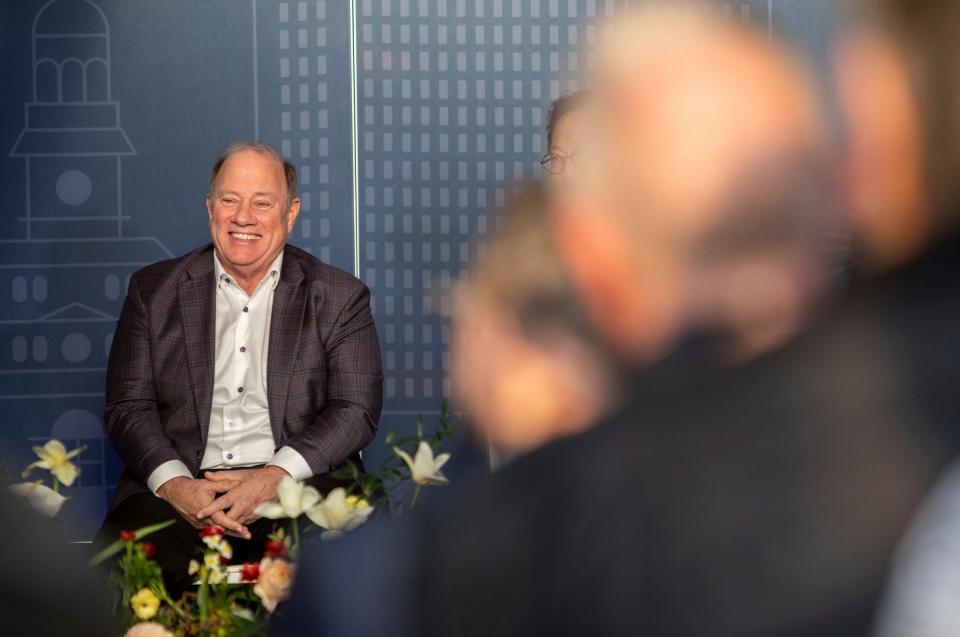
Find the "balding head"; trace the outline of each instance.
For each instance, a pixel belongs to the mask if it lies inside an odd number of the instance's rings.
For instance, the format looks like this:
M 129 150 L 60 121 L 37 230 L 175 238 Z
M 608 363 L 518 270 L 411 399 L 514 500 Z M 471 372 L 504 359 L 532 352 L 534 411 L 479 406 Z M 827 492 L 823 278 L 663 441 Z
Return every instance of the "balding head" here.
M 611 24 L 599 49 L 596 83 L 597 177 L 625 201 L 637 201 L 639 215 L 679 239 L 691 237 L 710 224 L 733 187 L 742 185 L 742 176 L 772 160 L 819 152 L 824 142 L 817 102 L 805 70 L 792 56 L 762 33 L 741 25 L 695 14 L 656 17 L 640 14 Z
M 749 328 L 753 316 L 793 327 L 813 284 L 795 276 L 813 250 L 809 243 L 818 232 L 816 206 L 801 206 L 806 193 L 825 191 L 826 138 L 815 92 L 804 66 L 765 33 L 711 16 L 687 12 L 666 16 L 638 14 L 612 22 L 600 38 L 591 104 L 593 157 L 562 209 L 591 213 L 560 215 L 558 237 L 576 280 L 587 298 L 600 290 L 616 303 L 592 311 L 598 322 L 621 322 L 612 328 L 621 350 L 643 341 L 633 355 L 654 351 L 689 329 L 715 329 L 706 322 L 735 320 Z M 731 287 L 755 283 L 770 288 L 769 302 L 752 303 L 745 316 L 738 299 L 723 297 Z M 603 263 L 612 264 L 619 254 L 634 263 L 619 267 L 623 285 L 601 283 Z M 582 237 L 597 237 L 596 255 L 588 256 L 590 240 Z M 633 284 L 635 304 L 621 287 Z M 707 274 L 716 279 L 707 290 L 701 284 Z M 735 319 L 725 316 L 733 305 L 739 305 Z M 813 267 L 805 277 L 817 276 Z

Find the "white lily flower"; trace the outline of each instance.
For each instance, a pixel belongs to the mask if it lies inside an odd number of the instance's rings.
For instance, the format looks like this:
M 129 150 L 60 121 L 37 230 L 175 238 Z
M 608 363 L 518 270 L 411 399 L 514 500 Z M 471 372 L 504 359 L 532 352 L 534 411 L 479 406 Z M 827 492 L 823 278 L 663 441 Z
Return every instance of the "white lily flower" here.
M 39 483 L 24 482 L 10 485 L 8 488 L 10 492 L 25 499 L 29 505 L 31 509 L 43 516 L 51 518 L 56 516 L 63 504 L 68 498 Z
M 278 500 L 261 503 L 255 510 L 256 514 L 268 519 L 291 518 L 296 518 L 315 506 L 321 499 L 320 493 L 314 488 L 297 481 L 287 474 L 280 481 L 277 492 Z
M 85 447 L 80 447 L 69 452 L 59 440 L 54 439 L 49 441 L 42 447 L 34 446 L 33 451 L 41 459 L 29 465 L 23 472 L 24 476 L 28 475 L 33 468 L 39 468 L 48 469 L 62 483 L 66 486 L 71 486 L 79 473 L 79 469 L 69 461 L 83 451 Z
M 425 441 L 421 440 L 415 457 L 411 458 L 409 454 L 398 447 L 394 447 L 395 453 L 402 458 L 407 465 L 411 473 L 411 478 L 417 485 L 442 485 L 449 482 L 439 469 L 450 459 L 450 454 L 444 453 L 434 457 L 432 447 Z
M 226 539 L 222 539 L 217 549 L 223 558 L 229 560 L 233 558 L 233 552 L 232 547 Z
M 353 496 L 347 497 L 344 488 L 338 487 L 333 490 L 315 506 L 306 512 L 310 520 L 320 527 L 327 530 L 321 535 L 321 539 L 332 539 L 352 530 L 365 522 L 373 510 L 367 501 Z

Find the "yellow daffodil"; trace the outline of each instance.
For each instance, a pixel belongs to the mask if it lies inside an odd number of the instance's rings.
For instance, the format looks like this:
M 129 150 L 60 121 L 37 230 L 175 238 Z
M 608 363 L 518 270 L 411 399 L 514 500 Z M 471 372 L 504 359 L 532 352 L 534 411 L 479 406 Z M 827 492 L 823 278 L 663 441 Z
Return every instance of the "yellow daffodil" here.
M 142 588 L 129 600 L 134 612 L 139 619 L 146 620 L 155 616 L 158 612 L 161 600 L 150 588 Z
M 68 452 L 63 444 L 59 440 L 53 439 L 48 442 L 42 447 L 33 446 L 33 450 L 40 460 L 29 465 L 24 471 L 22 475 L 27 476 L 35 468 L 49 469 L 57 480 L 67 486 L 71 486 L 79 473 L 79 469 L 70 460 L 83 451 L 86 447 L 80 447 Z
M 225 577 L 223 570 L 218 567 L 211 569 L 208 575 L 208 582 L 211 584 L 218 584 L 222 582 Z
M 220 566 L 220 557 L 219 553 L 211 552 L 207 552 L 204 556 L 204 563 L 207 568 L 212 569 Z
M 306 513 L 310 520 L 327 530 L 320 536 L 324 539 L 332 539 L 355 528 L 365 522 L 373 510 L 366 500 L 353 496 L 347 497 L 344 488 L 338 487 L 332 491 L 315 506 Z
M 314 488 L 297 481 L 287 474 L 280 481 L 277 492 L 278 501 L 264 502 L 255 509 L 256 514 L 269 519 L 290 518 L 294 519 L 315 506 L 321 499 L 320 493 Z
M 232 559 L 233 553 L 232 547 L 226 539 L 222 539 L 219 544 L 217 548 L 220 554 L 224 559 L 228 560 Z
M 432 447 L 425 441 L 421 441 L 415 456 L 411 458 L 409 454 L 398 447 L 394 447 L 395 453 L 402 458 L 409 468 L 413 482 L 419 485 L 441 485 L 449 482 L 439 469 L 450 459 L 450 454 L 444 453 L 434 457 Z

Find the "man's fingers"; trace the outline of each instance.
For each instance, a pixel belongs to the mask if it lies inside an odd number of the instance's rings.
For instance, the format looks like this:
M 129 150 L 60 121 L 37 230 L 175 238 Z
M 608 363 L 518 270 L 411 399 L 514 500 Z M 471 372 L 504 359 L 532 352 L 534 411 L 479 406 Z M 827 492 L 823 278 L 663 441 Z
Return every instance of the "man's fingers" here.
M 227 492 L 239 485 L 240 483 L 234 479 L 230 481 L 210 481 L 208 488 L 210 492 L 217 493 L 222 493 Z
M 232 519 L 222 511 L 218 511 L 210 516 L 211 521 L 223 527 L 226 531 L 235 533 L 239 537 L 246 539 L 250 539 L 251 535 L 247 528 L 244 525 L 237 521 Z
M 237 481 L 238 477 L 233 471 L 217 471 L 215 472 L 209 471 L 204 472 L 204 478 L 212 482 L 233 481 Z
M 222 511 L 232 506 L 234 500 L 230 493 L 228 493 L 218 498 L 196 512 L 196 517 L 200 519 L 211 517 L 214 513 Z

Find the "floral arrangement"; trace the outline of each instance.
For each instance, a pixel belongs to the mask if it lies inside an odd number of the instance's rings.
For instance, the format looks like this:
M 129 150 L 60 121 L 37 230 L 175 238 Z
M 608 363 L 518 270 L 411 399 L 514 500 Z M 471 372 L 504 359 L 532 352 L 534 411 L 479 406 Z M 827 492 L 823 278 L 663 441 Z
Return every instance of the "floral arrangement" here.
M 271 616 L 291 592 L 298 557 L 306 534 L 316 531 L 321 542 L 333 540 L 363 524 L 375 514 L 397 516 L 414 507 L 422 486 L 448 484 L 441 470 L 450 457 L 448 453 L 438 453 L 443 443 L 457 432 L 453 415 L 442 405 L 439 429 L 427 438 L 421 420 L 417 420 L 416 435 L 397 437 L 393 431 L 385 439 L 395 452 L 388 457 L 379 473 L 363 474 L 355 464 L 347 463 L 346 469 L 333 475 L 346 483 L 326 495 L 287 476 L 279 483 L 277 499 L 258 506 L 256 514 L 279 523 L 268 537 L 261 562 L 231 564 L 233 549 L 221 528 L 213 525 L 199 531 L 202 547 L 197 558 L 189 563 L 188 572 L 196 578 L 197 591 L 188 591 L 178 600 L 171 599 L 163 584 L 160 568 L 152 559 L 156 549 L 143 538 L 171 524 L 173 520 L 134 531 L 124 531 L 119 539 L 91 560 L 94 565 L 121 553 L 111 576 L 118 632 L 126 637 L 169 637 L 184 635 L 237 636 L 266 634 Z M 412 484 L 412 495 L 407 506 L 404 486 Z
M 68 487 L 72 486 L 81 471 L 71 460 L 81 453 L 86 448 L 81 446 L 68 452 L 62 441 L 52 439 L 42 446 L 34 446 L 33 451 L 40 459 L 26 467 L 21 476 L 25 478 L 35 469 L 45 469 L 50 471 L 52 479 L 52 487 L 47 487 L 42 479 L 29 482 L 14 483 L 8 486 L 10 492 L 24 499 L 33 510 L 46 517 L 55 517 L 68 498 L 60 493 L 60 484 Z

